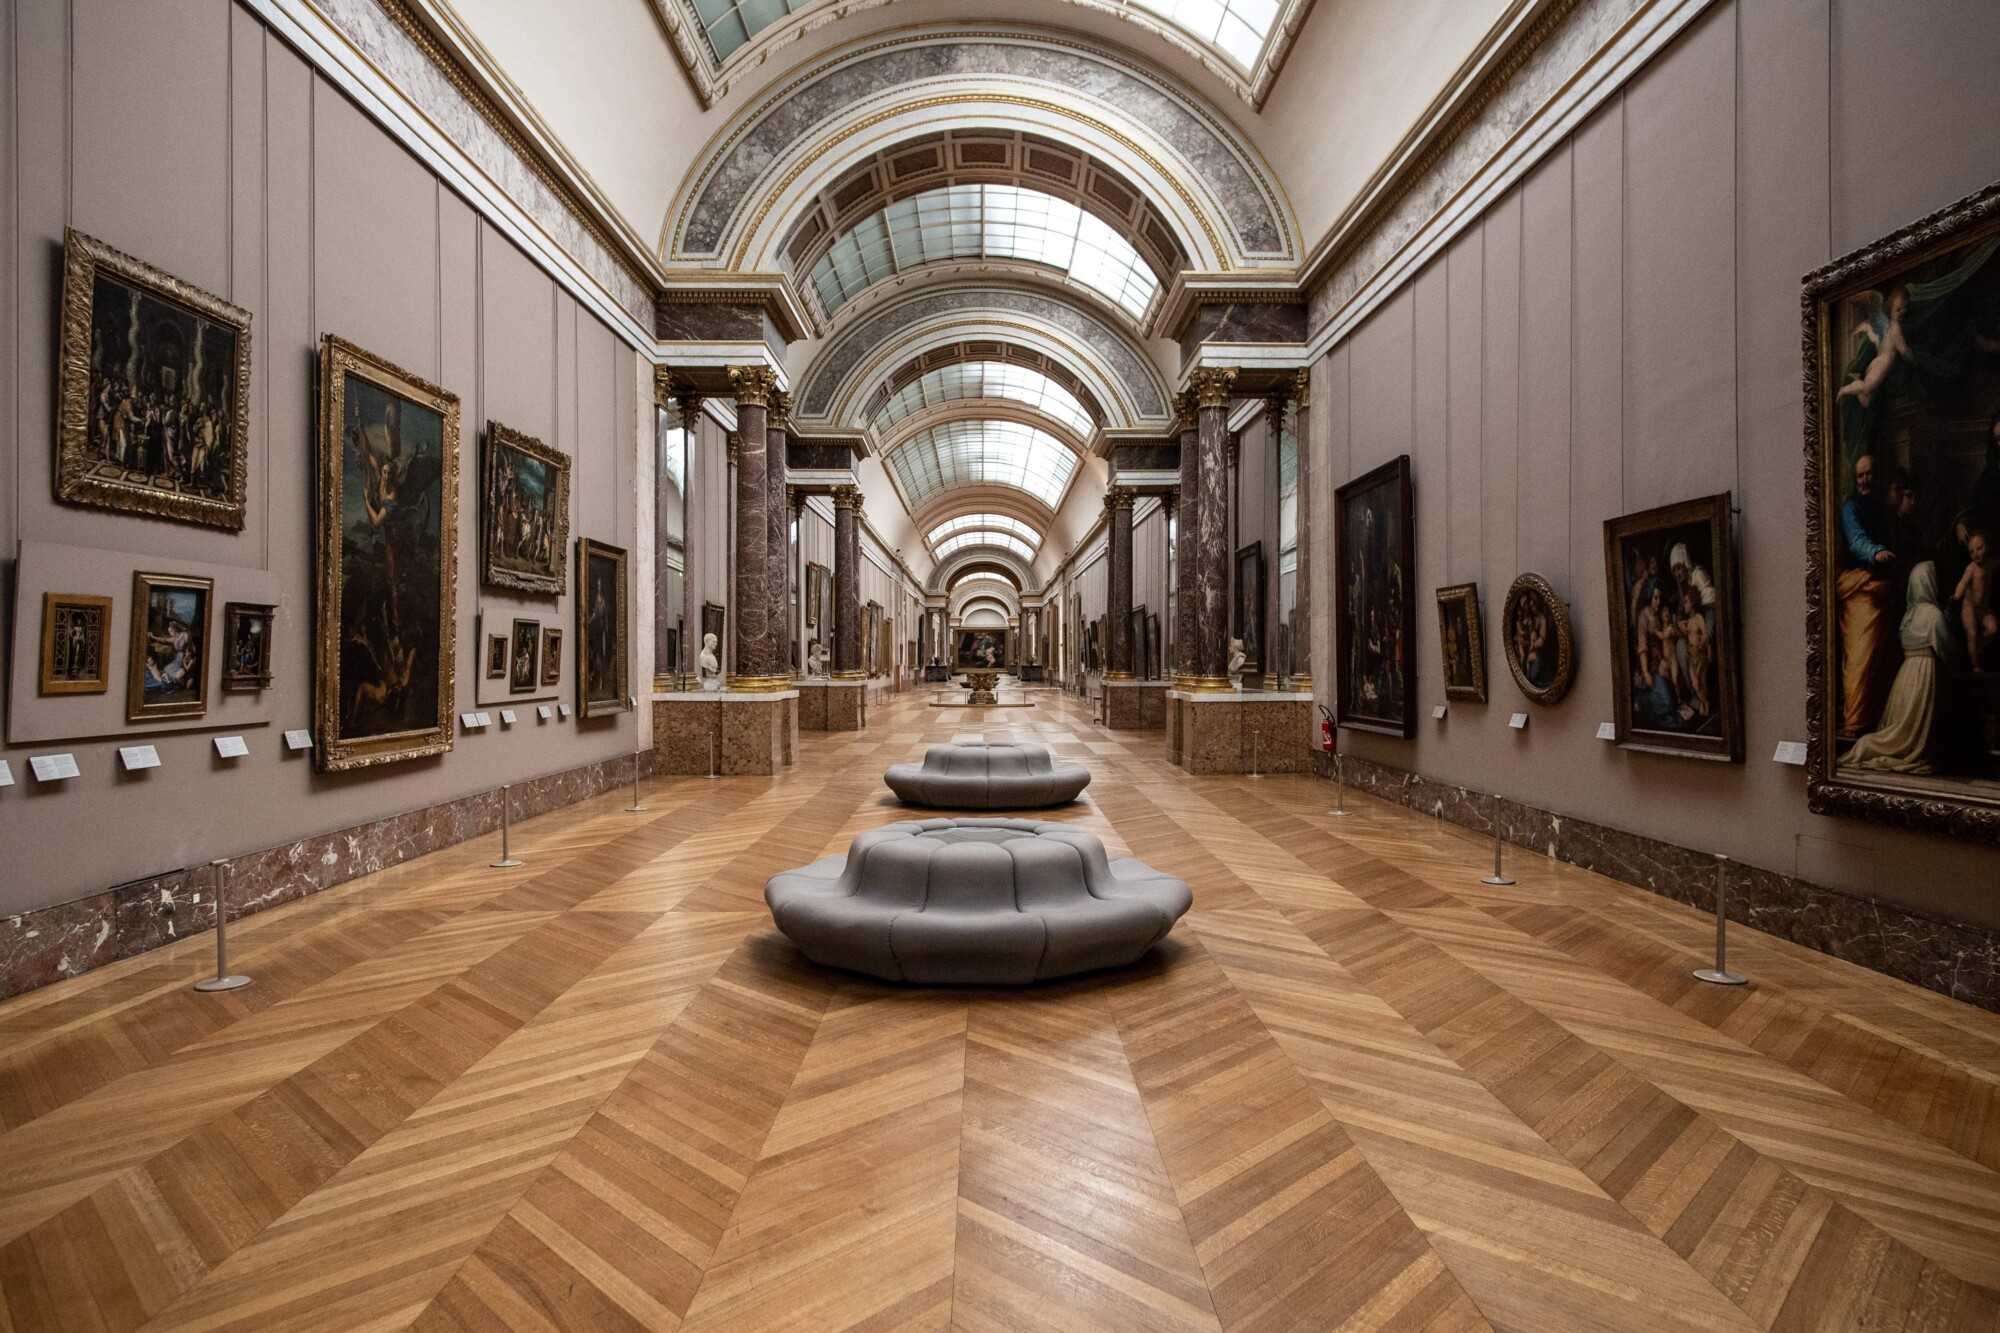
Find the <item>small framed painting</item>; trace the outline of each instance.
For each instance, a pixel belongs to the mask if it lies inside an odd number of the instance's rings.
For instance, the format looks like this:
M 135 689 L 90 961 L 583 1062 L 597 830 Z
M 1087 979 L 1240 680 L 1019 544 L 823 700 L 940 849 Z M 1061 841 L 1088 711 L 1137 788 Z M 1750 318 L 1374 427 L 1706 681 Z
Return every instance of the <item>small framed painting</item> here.
M 1436 589 L 1436 597 L 1440 630 L 1440 642 L 1446 698 L 1484 703 L 1487 699 L 1486 667 L 1481 616 L 1477 584 L 1462 584 Z
M 552 687 L 559 684 L 561 676 L 561 663 L 563 632 L 559 627 L 543 627 L 541 642 L 541 684 L 546 687 Z
M 1262 542 L 1251 542 L 1237 551 L 1235 561 L 1235 581 L 1236 623 L 1245 659 L 1244 672 L 1256 676 L 1266 670 L 1263 613 L 1265 597 L 1265 565 Z
M 210 646 L 212 579 L 141 572 L 135 574 L 127 711 L 128 721 L 202 717 L 207 710 L 207 652 Z
M 516 618 L 512 625 L 509 675 L 509 688 L 512 693 L 531 693 L 537 686 L 539 679 L 540 645 L 540 624 L 537 620 Z
M 587 719 L 627 708 L 628 583 L 626 550 L 584 538 L 578 540 L 578 582 L 577 613 L 579 640 L 577 680 L 579 714 Z
M 1573 636 L 1567 606 L 1545 577 L 1526 572 L 1513 581 L 1504 604 L 1502 620 L 1503 650 L 1517 685 L 1532 703 L 1552 705 L 1564 698 L 1574 680 L 1576 665 Z
M 107 693 L 110 626 L 113 609 L 112 598 L 85 594 L 44 593 L 38 693 L 47 696 Z
M 485 674 L 487 679 L 504 679 L 508 676 L 509 654 L 509 643 L 507 635 L 490 633 L 486 635 Z
M 273 628 L 275 609 L 272 605 L 230 602 L 225 605 L 225 655 L 220 686 L 226 690 L 260 690 L 268 687 L 272 680 Z
M 559 594 L 564 589 L 569 531 L 569 458 L 557 450 L 497 422 L 489 421 L 485 437 L 481 505 L 481 581 L 530 593 Z

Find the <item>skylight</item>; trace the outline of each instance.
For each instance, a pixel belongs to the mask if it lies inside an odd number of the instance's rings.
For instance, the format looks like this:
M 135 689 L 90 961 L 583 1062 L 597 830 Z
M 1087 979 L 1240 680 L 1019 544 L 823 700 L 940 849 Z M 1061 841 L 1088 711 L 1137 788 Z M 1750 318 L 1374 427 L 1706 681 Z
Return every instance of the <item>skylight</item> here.
M 923 430 L 891 451 L 886 459 L 903 492 L 907 507 L 913 512 L 940 493 L 959 486 L 1002 485 L 1021 489 L 1055 510 L 1077 465 L 1077 457 L 1066 445 L 1045 431 L 1014 421 L 960 420 Z
M 1032 562 L 1035 557 L 1035 551 L 1025 543 L 1011 536 L 995 532 L 969 532 L 949 539 L 936 548 L 936 557 L 941 560 L 963 550 L 976 547 L 996 547 L 1017 556 L 1025 562 Z
M 945 538 L 959 533 L 978 530 L 993 530 L 1012 534 L 1033 546 L 1040 546 L 1041 534 L 1030 525 L 1008 516 L 991 513 L 978 513 L 958 516 L 939 525 L 927 534 L 926 541 L 934 546 Z
M 950 401 L 974 398 L 1005 398 L 1040 410 L 1085 437 L 1092 432 L 1094 421 L 1079 399 L 1061 384 L 1034 369 L 1003 362 L 955 363 L 932 370 L 895 393 L 877 414 L 873 423 L 878 434 L 918 411 Z
M 1134 7 L 1163 17 L 1220 51 L 1246 75 L 1254 69 L 1279 12 L 1278 0 L 1127 0 Z
M 830 314 L 871 286 L 910 268 L 936 261 L 967 258 L 1009 258 L 1051 266 L 1128 312 L 1136 320 L 1142 319 L 1159 291 L 1159 282 L 1130 243 L 1100 219 L 1065 200 L 1010 184 L 952 185 L 896 201 L 844 231 L 811 270 L 810 279 L 826 311 Z

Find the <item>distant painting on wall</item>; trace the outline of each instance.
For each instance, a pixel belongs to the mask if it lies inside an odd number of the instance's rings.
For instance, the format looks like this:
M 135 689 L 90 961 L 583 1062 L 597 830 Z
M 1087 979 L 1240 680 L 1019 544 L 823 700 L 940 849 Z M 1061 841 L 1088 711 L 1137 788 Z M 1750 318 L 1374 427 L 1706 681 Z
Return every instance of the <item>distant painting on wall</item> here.
M 510 693 L 532 693 L 539 683 L 540 643 L 540 624 L 537 620 L 516 618 L 512 624 L 509 683 Z
M 1127 633 L 1129 637 L 1130 669 L 1137 680 L 1151 679 L 1151 664 L 1147 655 L 1148 643 L 1146 633 L 1146 608 L 1142 605 L 1133 609 L 1129 616 Z
M 509 652 L 509 641 L 507 635 L 488 633 L 486 637 L 485 675 L 489 679 L 505 679 L 508 674 Z
M 1725 493 L 1609 520 L 1604 525 L 1608 610 L 1613 669 L 1613 717 L 1618 744 L 1626 748 L 1740 762 L 1744 759 L 1730 495 Z
M 128 721 L 200 717 L 206 713 L 211 621 L 212 579 L 140 572 L 135 574 L 127 708 Z
M 578 541 L 577 629 L 578 633 L 578 712 L 587 719 L 626 709 L 628 696 L 628 588 L 627 551 L 585 538 Z
M 559 451 L 494 421 L 486 427 L 481 500 L 481 578 L 485 583 L 532 593 L 559 594 L 564 590 L 569 532 L 569 458 Z
M 1566 604 L 1547 580 L 1535 573 L 1523 573 L 1511 585 L 1502 610 L 1501 625 L 1503 651 L 1518 688 L 1533 702 L 1550 706 L 1562 700 L 1573 682 L 1576 664 L 1573 635 Z
M 1152 613 L 1147 616 L 1147 659 L 1149 671 L 1148 679 L 1163 679 L 1165 674 L 1165 666 L 1163 654 L 1161 619 L 1157 613 Z
M 559 686 L 561 676 L 563 632 L 559 627 L 543 627 L 541 635 L 541 653 L 540 684 L 545 687 Z
M 333 335 L 322 343 L 319 390 L 318 598 L 315 689 L 316 763 L 325 772 L 444 753 L 453 745 L 458 436 L 458 398 Z
M 229 690 L 256 690 L 269 687 L 273 677 L 274 625 L 275 607 L 270 605 L 230 602 L 225 605 L 225 655 L 221 678 L 222 688 Z
M 1237 634 L 1242 643 L 1245 658 L 1244 671 L 1253 675 L 1265 671 L 1265 633 L 1263 620 L 1265 597 L 1265 564 L 1261 542 L 1254 542 L 1236 551 L 1234 588 Z
M 1487 698 L 1486 670 L 1481 617 L 1477 584 L 1463 584 L 1436 589 L 1436 597 L 1440 628 L 1440 643 L 1446 698 L 1484 703 Z
M 108 693 L 110 633 L 113 605 L 111 597 L 82 594 L 44 593 L 38 693 L 47 696 Z
M 1410 458 L 1406 454 L 1340 486 L 1335 493 L 1336 521 L 1334 600 L 1337 720 L 1339 725 L 1409 738 L 1415 735 L 1413 495 Z
M 955 668 L 962 670 L 999 670 L 1006 663 L 1007 631 L 1003 628 L 961 628 L 958 633 L 954 657 Z
M 1809 275 L 1804 289 L 1808 523 L 1808 797 L 1812 809 L 2000 841 L 2000 185 L 1995 185 Z
M 250 313 L 76 231 L 65 232 L 55 494 L 61 501 L 186 521 L 236 531 L 244 527 L 251 350 Z

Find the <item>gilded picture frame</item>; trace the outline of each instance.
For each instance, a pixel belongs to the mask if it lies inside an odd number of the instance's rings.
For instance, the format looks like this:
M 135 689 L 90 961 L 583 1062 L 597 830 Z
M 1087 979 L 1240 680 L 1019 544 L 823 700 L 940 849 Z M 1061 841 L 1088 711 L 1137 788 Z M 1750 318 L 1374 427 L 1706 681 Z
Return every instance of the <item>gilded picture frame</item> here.
M 108 693 L 109 687 L 111 625 L 114 612 L 113 598 L 107 596 L 45 592 L 39 650 L 38 694 L 56 696 Z
M 560 451 L 494 420 L 487 423 L 482 456 L 480 515 L 481 582 L 530 594 L 559 595 L 566 587 L 570 524 L 570 458 Z
M 561 667 L 563 631 L 560 627 L 546 626 L 542 629 L 540 682 L 543 687 L 551 687 L 559 685 L 561 677 Z
M 1415 737 L 1418 692 L 1415 661 L 1414 506 L 1412 465 L 1409 455 L 1401 455 L 1335 488 L 1334 594 L 1335 718 L 1338 726 L 1406 739 Z
M 1437 588 L 1435 593 L 1439 619 L 1440 649 L 1446 699 L 1483 703 L 1487 701 L 1486 657 L 1477 583 L 1468 583 Z
M 251 313 L 83 233 L 65 229 L 59 342 L 54 487 L 58 501 L 238 531 L 245 526 L 251 357 Z
M 209 658 L 213 642 L 213 579 L 142 571 L 134 573 L 127 689 L 127 720 L 133 722 L 204 717 L 209 699 Z
M 454 743 L 459 437 L 458 396 L 330 333 L 321 343 L 318 391 L 317 585 L 314 683 L 315 763 L 320 772 L 351 770 L 447 753 Z
M 252 691 L 268 688 L 273 680 L 274 633 L 276 609 L 275 605 L 232 601 L 225 604 L 220 687 L 232 691 Z
M 1548 580 L 1536 573 L 1523 573 L 1511 584 L 1503 605 L 1500 626 L 1503 654 L 1518 688 L 1533 703 L 1551 707 L 1562 700 L 1574 683 L 1577 662 L 1572 625 L 1566 603 Z
M 580 716 L 587 719 L 624 711 L 629 707 L 629 623 L 628 552 L 623 548 L 586 538 L 577 539 L 577 600 L 576 613 L 577 709 Z
M 485 636 L 484 674 L 487 679 L 507 679 L 509 672 L 509 635 L 488 632 Z
M 541 625 L 537 619 L 515 618 L 511 626 L 508 682 L 510 694 L 533 693 L 540 685 Z

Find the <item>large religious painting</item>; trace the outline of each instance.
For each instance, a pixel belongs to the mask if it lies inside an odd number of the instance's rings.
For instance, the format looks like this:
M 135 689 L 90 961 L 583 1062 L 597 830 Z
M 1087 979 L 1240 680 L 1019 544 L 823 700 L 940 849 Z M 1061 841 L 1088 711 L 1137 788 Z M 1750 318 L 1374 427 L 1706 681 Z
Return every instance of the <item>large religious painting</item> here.
M 65 502 L 176 519 L 236 531 L 245 525 L 251 314 L 81 233 L 65 232 L 55 485 L 57 497 Z
M 336 336 L 327 335 L 322 344 L 319 391 L 318 593 L 315 692 L 316 762 L 321 771 L 336 771 L 443 753 L 453 748 L 453 729 L 459 401 L 457 397 Z
M 962 628 L 958 631 L 954 657 L 954 667 L 960 670 L 1000 670 L 1006 665 L 1008 631 L 1004 628 Z
M 532 593 L 559 594 L 564 590 L 569 532 L 569 458 L 559 451 L 496 422 L 488 422 L 485 441 L 481 507 L 481 578 L 485 583 Z
M 211 632 L 212 579 L 140 572 L 135 574 L 128 681 L 127 717 L 130 722 L 199 717 L 206 713 Z
M 1604 532 L 1616 741 L 1623 748 L 1741 762 L 1744 754 L 1730 495 L 1725 493 L 1605 521 Z
M 1440 643 L 1446 698 L 1484 703 L 1487 698 L 1486 669 L 1482 619 L 1476 583 L 1437 588 L 1436 597 L 1439 619 Z
M 1409 738 L 1415 735 L 1413 495 L 1410 460 L 1406 454 L 1340 486 L 1334 495 L 1337 525 L 1334 596 L 1337 722 L 1342 726 Z
M 1803 293 L 1807 430 L 1809 802 L 1814 809 L 2000 841 L 2000 185 L 1995 185 L 1809 275 Z
M 1265 565 L 1262 542 L 1253 542 L 1236 552 L 1234 577 L 1235 619 L 1244 657 L 1244 672 L 1255 675 L 1265 671 L 1264 639 Z
M 1567 605 L 1548 580 L 1536 573 L 1522 573 L 1510 587 L 1501 611 L 1501 637 L 1503 654 L 1518 688 L 1533 702 L 1551 706 L 1561 701 L 1573 684 L 1577 661 Z
M 628 582 L 627 551 L 586 538 L 578 540 L 577 639 L 577 672 L 578 712 L 586 719 L 628 708 Z

